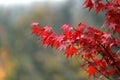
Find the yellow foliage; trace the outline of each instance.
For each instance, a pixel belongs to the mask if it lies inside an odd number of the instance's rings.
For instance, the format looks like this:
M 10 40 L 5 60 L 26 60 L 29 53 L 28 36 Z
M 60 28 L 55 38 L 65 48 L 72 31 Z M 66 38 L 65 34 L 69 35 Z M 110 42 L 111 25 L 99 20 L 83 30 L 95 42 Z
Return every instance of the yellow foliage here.
M 12 71 L 13 70 L 13 66 L 10 60 L 9 59 L 7 52 L 8 51 L 2 50 L 0 50 L 0 80 L 5 80 L 6 76 L 7 78 L 8 73 Z

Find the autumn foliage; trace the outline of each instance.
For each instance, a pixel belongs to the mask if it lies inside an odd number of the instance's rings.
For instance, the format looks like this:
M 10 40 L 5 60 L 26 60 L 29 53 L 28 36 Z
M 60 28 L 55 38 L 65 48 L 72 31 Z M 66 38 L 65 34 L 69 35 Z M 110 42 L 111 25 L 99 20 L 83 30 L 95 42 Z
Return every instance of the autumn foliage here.
M 49 46 L 58 50 L 59 51 L 64 50 L 64 54 L 65 54 L 67 58 L 69 58 L 77 56 L 81 57 L 85 61 L 82 67 L 87 67 L 87 72 L 89 77 L 93 76 L 95 77 L 99 76 L 103 76 L 111 80 L 110 76 L 111 77 L 116 75 L 119 76 L 120 74 L 120 0 L 85 0 L 84 5 L 84 7 L 89 9 L 89 11 L 94 10 L 95 10 L 96 14 L 100 14 L 99 13 L 104 11 L 106 12 L 105 15 L 106 17 L 104 22 L 102 28 L 107 28 L 108 26 L 108 32 L 105 32 L 98 30 L 94 28 L 81 23 L 75 28 L 67 24 L 65 24 L 61 27 L 62 33 L 60 34 L 58 34 L 55 32 L 53 30 L 50 26 L 40 27 L 39 23 L 35 22 L 31 25 L 33 25 L 32 30 L 32 34 L 35 34 L 42 42 L 42 46 L 48 47 Z M 116 37 L 115 38 L 113 34 L 117 34 L 118 36 Z M 114 51 L 114 48 L 118 48 L 118 50 Z M 109 32 L 112 32 L 111 35 Z

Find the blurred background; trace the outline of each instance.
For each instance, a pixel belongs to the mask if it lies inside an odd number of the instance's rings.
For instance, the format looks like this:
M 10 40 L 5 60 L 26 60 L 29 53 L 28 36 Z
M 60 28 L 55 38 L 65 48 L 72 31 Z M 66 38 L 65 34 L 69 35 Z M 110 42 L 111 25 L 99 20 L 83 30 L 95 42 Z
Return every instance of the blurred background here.
M 84 69 L 80 68 L 80 62 L 82 63 L 81 59 L 79 59 L 79 63 L 74 57 L 71 59 L 67 59 L 63 54 L 63 52 L 57 52 L 56 50 L 49 48 L 45 48 L 41 47 L 40 43 L 36 37 L 36 36 L 31 35 L 31 23 L 34 22 L 39 22 L 41 26 L 49 25 L 49 26 L 53 27 L 54 30 L 59 33 L 60 31 L 60 27 L 64 24 L 69 24 L 75 27 L 81 22 L 86 24 L 90 26 L 95 26 L 100 29 L 100 26 L 102 26 L 104 18 L 104 13 L 100 13 L 99 15 L 96 15 L 94 11 L 89 11 L 83 7 L 83 4 L 84 0 L 0 0 L 0 80 L 93 80 L 92 78 L 88 79 L 87 75 Z

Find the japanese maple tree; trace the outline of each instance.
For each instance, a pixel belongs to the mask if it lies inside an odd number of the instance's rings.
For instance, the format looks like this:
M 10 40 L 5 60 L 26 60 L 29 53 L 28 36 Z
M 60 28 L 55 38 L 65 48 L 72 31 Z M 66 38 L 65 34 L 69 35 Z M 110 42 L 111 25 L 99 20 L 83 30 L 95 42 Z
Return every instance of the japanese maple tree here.
M 67 58 L 72 58 L 70 57 L 76 56 L 81 57 L 85 62 L 84 66 L 80 66 L 83 68 L 87 67 L 87 72 L 89 77 L 94 76 L 94 77 L 103 76 L 111 80 L 112 75 L 113 76 L 120 76 L 120 4 L 120 0 L 85 0 L 84 5 L 84 7 L 89 9 L 89 11 L 94 10 L 95 10 L 96 14 L 97 14 L 104 11 L 106 12 L 105 15 L 106 17 L 104 22 L 102 28 L 107 28 L 108 26 L 108 32 L 104 32 L 96 29 L 92 27 L 86 25 L 82 23 L 81 23 L 75 28 L 67 24 L 64 24 L 61 28 L 62 32 L 61 34 L 57 34 L 57 33 L 53 31 L 52 27 L 48 26 L 42 27 L 40 27 L 39 23 L 33 21 L 32 34 L 35 34 L 42 42 L 42 46 L 48 47 L 49 46 L 58 50 L 59 51 L 64 50 L 64 54 L 65 54 Z M 117 51 L 113 51 L 115 47 L 119 48 Z M 116 36 L 115 38 L 113 34 L 118 34 L 117 38 Z M 108 33 L 110 32 L 114 33 L 112 34 Z

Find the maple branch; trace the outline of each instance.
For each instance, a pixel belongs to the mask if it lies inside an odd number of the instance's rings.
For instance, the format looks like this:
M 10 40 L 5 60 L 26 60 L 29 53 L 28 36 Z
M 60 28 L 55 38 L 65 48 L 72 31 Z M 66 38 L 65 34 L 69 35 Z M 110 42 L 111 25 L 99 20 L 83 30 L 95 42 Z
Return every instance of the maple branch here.
M 108 54 L 115 64 L 117 69 L 118 69 L 119 73 L 120 72 L 120 68 L 116 65 L 116 61 L 115 60 L 113 56 L 112 58 L 112 55 L 108 52 L 110 51 L 106 50 L 106 48 L 102 45 L 101 45 Z
M 97 71 L 103 75 L 105 75 L 103 76 L 110 80 L 113 80 L 110 78 L 99 70 L 94 66 L 93 66 Z M 84 60 L 85 60 L 90 63 L 92 63 L 90 61 L 84 58 Z
M 120 72 L 120 68 L 116 65 L 116 62 L 114 58 L 106 48 L 101 44 L 97 41 L 98 43 L 106 52 L 115 64 L 115 65 L 119 72 Z
M 105 76 L 103 77 L 105 77 L 110 80 L 112 80 L 107 76 L 105 75 L 101 72 L 100 71 L 99 69 L 98 71 L 98 69 L 94 67 L 96 70 L 103 75 Z M 80 64 L 82 63 L 76 58 L 78 57 L 75 57 L 76 61 Z M 90 63 L 91 63 L 91 62 L 84 58 L 84 60 Z M 87 70 L 83 68 L 86 72 Z M 96 75 L 95 77 L 97 77 Z M 102 80 L 104 80 L 103 78 Z M 81 64 L 81 66 L 82 66 L 82 65 Z

